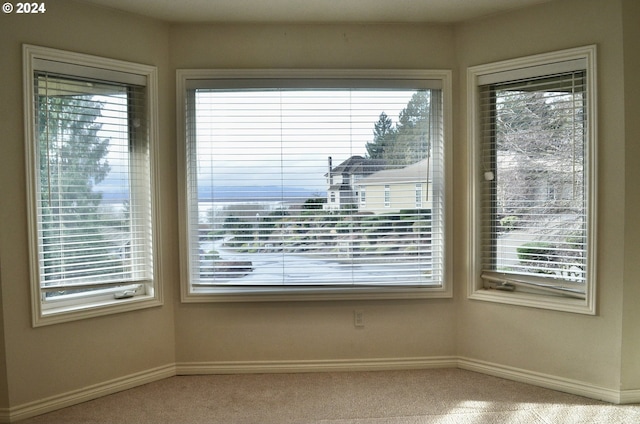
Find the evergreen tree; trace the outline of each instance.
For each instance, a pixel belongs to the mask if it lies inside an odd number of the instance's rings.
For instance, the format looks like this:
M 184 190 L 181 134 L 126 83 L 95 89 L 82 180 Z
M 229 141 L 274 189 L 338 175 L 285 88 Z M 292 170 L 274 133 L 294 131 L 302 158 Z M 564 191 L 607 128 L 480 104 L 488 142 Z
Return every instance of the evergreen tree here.
M 367 157 L 371 159 L 384 159 L 385 151 L 394 141 L 395 137 L 395 132 L 392 119 L 383 111 L 380 115 L 378 120 L 374 125 L 374 129 L 373 133 L 374 137 L 372 142 L 366 143 Z
M 372 142 L 365 145 L 370 159 L 384 159 L 387 165 L 400 166 L 406 166 L 417 162 L 430 156 L 430 129 L 431 99 L 429 90 L 421 90 L 414 93 L 407 105 L 401 112 L 399 116 L 399 122 L 394 126 L 392 121 L 385 112 L 381 113 L 379 119 L 374 125 L 374 137 Z
M 430 156 L 430 149 L 431 145 L 430 134 L 430 119 L 431 105 L 430 92 L 425 90 L 415 92 L 410 100 L 399 116 L 399 121 L 396 129 L 397 135 L 393 148 L 389 153 L 389 163 L 393 163 L 404 166 L 418 162 Z
M 94 267 L 96 262 L 105 261 L 105 266 L 113 260 L 114 248 L 104 241 L 104 224 L 100 218 L 99 207 L 102 200 L 102 193 L 95 191 L 94 186 L 104 180 L 110 169 L 105 157 L 108 152 L 109 139 L 97 137 L 102 125 L 95 120 L 101 115 L 102 104 L 94 100 L 92 95 L 40 96 L 38 104 L 38 125 L 40 160 L 40 191 L 44 265 L 49 280 L 59 280 L 65 278 L 90 277 L 86 270 Z

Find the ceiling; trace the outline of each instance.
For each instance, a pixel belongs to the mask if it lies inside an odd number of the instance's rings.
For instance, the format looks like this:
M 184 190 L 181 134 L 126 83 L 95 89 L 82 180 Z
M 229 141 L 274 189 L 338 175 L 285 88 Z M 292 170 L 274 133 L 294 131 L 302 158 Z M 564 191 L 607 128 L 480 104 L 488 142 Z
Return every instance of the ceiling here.
M 463 21 L 553 0 L 78 0 L 83 2 L 134 13 L 170 22 L 241 22 L 288 23 L 371 22 L 382 23 L 421 22 L 450 23 Z

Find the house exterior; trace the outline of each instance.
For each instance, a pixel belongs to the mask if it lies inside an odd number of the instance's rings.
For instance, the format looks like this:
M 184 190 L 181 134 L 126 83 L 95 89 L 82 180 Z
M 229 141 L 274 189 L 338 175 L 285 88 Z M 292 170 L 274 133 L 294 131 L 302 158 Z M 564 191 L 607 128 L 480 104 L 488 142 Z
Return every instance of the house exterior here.
M 385 161 L 380 159 L 368 159 L 361 156 L 352 156 L 334 168 L 332 165 L 332 158 L 328 157 L 328 171 L 325 175 L 327 182 L 327 201 L 323 208 L 327 210 L 352 209 L 357 209 L 359 194 L 355 187 L 358 181 L 380 170 L 385 168 Z
M 359 180 L 355 185 L 355 190 L 358 194 L 358 211 L 377 214 L 397 212 L 407 209 L 431 209 L 431 201 L 428 195 L 429 182 L 428 173 L 428 158 L 419 162 L 402 168 L 388 169 L 379 171 Z

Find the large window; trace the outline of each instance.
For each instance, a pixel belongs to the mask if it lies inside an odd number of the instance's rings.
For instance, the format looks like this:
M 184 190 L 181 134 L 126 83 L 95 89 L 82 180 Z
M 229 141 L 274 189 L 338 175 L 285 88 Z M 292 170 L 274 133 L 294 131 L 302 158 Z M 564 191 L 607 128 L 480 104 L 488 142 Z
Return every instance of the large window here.
M 324 297 L 379 297 L 448 296 L 451 288 L 445 284 L 445 139 L 448 132 L 443 118 L 448 102 L 446 95 L 449 73 L 403 73 L 363 75 L 313 72 L 280 72 L 267 78 L 259 72 L 179 71 L 178 77 L 184 141 L 184 221 L 183 300 L 297 299 L 318 299 Z M 416 208 L 416 184 L 425 190 L 424 201 Z
M 595 205 L 595 129 L 593 71 L 594 49 L 586 48 L 470 69 L 470 73 L 476 116 L 473 129 L 474 143 L 475 226 L 477 234 L 473 282 L 480 280 L 484 291 L 472 286 L 472 293 L 479 297 L 496 294 L 495 299 L 520 302 L 537 306 L 593 313 Z
M 37 325 L 159 304 L 159 293 L 155 284 L 152 191 L 152 137 L 151 88 L 155 83 L 155 68 L 30 46 L 25 46 L 26 129 L 27 133 L 28 175 L 30 190 L 34 324 Z

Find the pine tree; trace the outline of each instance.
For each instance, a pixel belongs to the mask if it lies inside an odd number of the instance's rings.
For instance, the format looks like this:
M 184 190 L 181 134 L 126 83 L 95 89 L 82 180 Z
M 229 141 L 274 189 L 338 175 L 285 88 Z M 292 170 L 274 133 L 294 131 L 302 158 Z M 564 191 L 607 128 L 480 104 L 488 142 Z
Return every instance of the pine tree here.
M 387 165 L 406 166 L 417 162 L 430 156 L 431 143 L 430 138 L 430 92 L 425 90 L 415 92 L 407 105 L 399 115 L 399 122 L 394 126 L 392 120 L 383 111 L 380 115 L 380 119 L 374 124 L 374 137 L 372 142 L 366 145 L 368 157 L 374 159 L 384 159 Z
M 105 158 L 108 152 L 109 139 L 98 137 L 102 125 L 95 120 L 101 115 L 102 104 L 90 95 L 40 96 L 38 104 L 38 124 L 40 163 L 41 226 L 44 242 L 42 247 L 47 280 L 90 276 L 84 270 L 94 266 L 91 262 L 112 260 L 113 249 L 105 244 L 99 210 L 103 194 L 94 190 L 94 186 L 104 180 L 110 168 Z
M 395 132 L 392 119 L 383 111 L 380 115 L 378 120 L 374 125 L 373 136 L 373 141 L 366 143 L 367 157 L 371 159 L 383 159 L 385 155 L 385 150 L 394 142 L 395 136 Z

